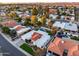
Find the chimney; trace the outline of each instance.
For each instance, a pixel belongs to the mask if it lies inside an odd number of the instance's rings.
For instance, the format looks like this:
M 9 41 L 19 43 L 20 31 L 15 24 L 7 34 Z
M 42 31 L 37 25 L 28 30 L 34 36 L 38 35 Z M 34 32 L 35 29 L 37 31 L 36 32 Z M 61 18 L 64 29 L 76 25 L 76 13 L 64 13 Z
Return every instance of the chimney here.
M 64 41 L 62 39 L 61 43 L 64 44 Z

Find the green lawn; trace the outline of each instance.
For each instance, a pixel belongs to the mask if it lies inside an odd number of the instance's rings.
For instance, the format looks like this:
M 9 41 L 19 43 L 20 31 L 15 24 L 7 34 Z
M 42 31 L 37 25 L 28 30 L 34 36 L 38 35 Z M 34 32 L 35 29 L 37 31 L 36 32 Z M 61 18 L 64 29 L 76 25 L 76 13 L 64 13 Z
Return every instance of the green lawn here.
M 21 45 L 20 48 L 21 48 L 32 55 L 34 55 L 34 51 L 32 49 L 28 44 L 25 43 Z

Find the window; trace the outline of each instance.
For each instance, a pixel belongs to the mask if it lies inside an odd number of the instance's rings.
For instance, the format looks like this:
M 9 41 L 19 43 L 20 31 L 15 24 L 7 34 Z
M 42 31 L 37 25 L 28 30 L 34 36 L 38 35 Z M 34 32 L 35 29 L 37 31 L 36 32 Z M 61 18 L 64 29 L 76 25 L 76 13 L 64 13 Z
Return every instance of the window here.
M 68 52 L 68 50 L 66 49 L 64 49 L 63 56 L 67 56 Z

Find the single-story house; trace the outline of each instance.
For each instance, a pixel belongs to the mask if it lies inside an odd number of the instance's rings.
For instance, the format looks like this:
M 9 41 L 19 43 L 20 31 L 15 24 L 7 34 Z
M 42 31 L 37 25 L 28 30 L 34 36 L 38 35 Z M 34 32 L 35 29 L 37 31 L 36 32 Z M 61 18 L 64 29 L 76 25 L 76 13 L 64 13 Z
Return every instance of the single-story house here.
M 53 25 L 53 26 L 64 29 L 71 31 L 78 31 L 77 24 L 73 23 L 63 22 L 60 21 L 56 21 Z
M 63 40 L 60 38 L 56 37 L 53 42 L 50 43 L 47 49 L 47 51 L 56 55 L 65 56 L 79 56 L 79 45 L 73 41 L 71 40 Z
M 55 14 L 49 14 L 49 18 L 53 19 L 51 20 L 57 20 L 55 19 L 59 16 Z
M 35 45 L 38 47 L 43 48 L 50 40 L 50 35 L 48 35 L 48 33 L 38 30 L 38 31 L 33 30 L 21 36 L 21 39 L 26 40 L 30 40 L 34 43 L 32 44 Z M 36 33 L 34 36 L 39 38 L 35 39 L 37 38 L 33 38 L 33 34 Z M 38 33 L 39 33 L 39 34 L 38 35 Z
M 25 41 L 26 40 L 31 40 L 32 34 L 36 31 L 33 30 L 21 36 L 21 39 Z
M 20 17 L 23 19 L 30 18 L 31 16 L 27 14 L 19 14 L 19 18 Z
M 77 24 L 73 23 L 66 23 L 64 27 L 64 29 L 72 31 L 78 31 Z
M 57 9 L 49 8 L 49 14 L 57 14 Z
M 15 29 L 17 33 L 18 36 L 24 33 L 25 32 L 29 31 L 30 30 L 32 29 L 30 27 L 26 27 L 21 25 L 18 25 L 12 28 L 9 29 Z
M 55 27 L 62 28 L 63 29 L 65 25 L 65 24 L 66 23 L 57 21 L 52 25 Z
M 38 31 L 38 32 L 42 34 L 41 38 L 40 38 L 32 43 L 34 44 L 32 45 L 36 45 L 38 47 L 42 48 L 46 46 L 47 44 L 51 39 L 50 37 L 46 32 Z

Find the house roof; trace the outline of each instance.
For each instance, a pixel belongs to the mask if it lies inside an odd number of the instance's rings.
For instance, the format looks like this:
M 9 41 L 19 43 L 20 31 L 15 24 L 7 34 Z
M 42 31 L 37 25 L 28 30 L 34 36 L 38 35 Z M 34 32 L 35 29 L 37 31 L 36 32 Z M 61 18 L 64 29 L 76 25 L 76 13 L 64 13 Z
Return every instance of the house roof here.
M 67 3 L 68 2 L 63 3 L 65 2 L 61 3 L 63 2 L 59 3 L 53 3 L 53 5 L 58 6 L 74 6 L 79 7 L 79 3 L 75 2 Z
M 60 38 L 56 37 L 53 42 L 50 43 L 48 47 L 48 51 L 50 51 L 56 53 L 60 55 L 63 55 L 64 49 L 67 49 L 68 51 L 68 55 L 79 55 L 79 52 L 75 52 L 78 51 L 79 51 L 78 46 L 74 41 L 70 40 L 63 40 Z M 77 49 L 75 48 L 72 47 L 77 47 Z M 72 50 L 72 48 L 73 48 L 73 49 Z
M 73 31 L 78 31 L 77 24 L 73 23 L 66 23 L 64 27 L 65 29 Z
M 48 33 L 43 33 L 40 39 L 39 39 L 32 43 L 35 45 L 40 48 L 44 47 L 51 39 L 50 40 L 50 35 L 46 34 Z M 39 31 L 42 32 L 44 31 Z
M 18 25 L 14 27 L 17 31 L 23 28 L 23 26 L 19 25 Z
M 64 28 L 65 24 L 64 22 L 60 23 L 62 22 L 57 21 L 52 25 L 56 27 Z
M 52 14 L 56 14 L 57 12 L 57 10 L 55 9 L 51 9 L 53 8 L 49 9 L 49 13 Z
M 26 27 L 21 25 L 17 25 L 15 26 L 9 29 L 12 29 L 10 30 L 15 29 L 17 33 L 17 35 L 25 34 L 24 33 L 30 30 L 32 29 L 30 27 Z M 25 39 L 25 36 L 24 37 Z
M 62 48 L 64 47 L 59 46 L 61 39 L 59 38 L 55 38 L 55 39 L 52 44 L 52 42 L 51 42 L 48 47 L 48 50 L 52 52 L 54 52 L 60 55 L 64 54 L 63 53 L 63 52 Z
M 33 30 L 29 32 L 21 36 L 21 37 L 24 41 L 25 39 L 30 40 L 32 36 L 32 34 L 36 31 Z
M 56 21 L 53 25 L 53 26 L 62 28 L 63 30 L 63 28 L 67 30 L 74 31 L 78 31 L 77 24 L 73 23 L 62 22 L 62 23 L 58 21 Z
M 31 30 L 29 27 L 25 28 L 27 27 L 23 28 L 17 31 L 18 36 L 19 35 L 24 34 L 22 33 L 29 31 L 27 30 Z
M 31 39 L 34 32 L 38 33 L 42 35 L 41 38 L 35 39 L 34 40 L 36 41 L 33 41 L 33 45 L 37 45 L 36 46 L 41 48 L 42 47 L 48 43 L 50 41 L 48 40 L 52 40 L 50 39 L 50 35 L 48 35 L 48 33 L 38 30 L 38 31 L 33 30 L 29 32 L 21 36 L 21 37 L 24 41 L 25 39 L 30 40 Z M 37 34 L 37 36 L 38 36 L 38 35 Z
M 32 36 L 31 40 L 34 41 L 35 41 L 40 38 L 41 38 L 42 34 L 35 32 L 32 34 Z
M 2 22 L 1 24 L 2 26 L 13 27 L 17 25 L 16 21 L 12 20 L 10 21 Z
M 73 53 L 74 56 L 79 56 L 79 50 L 78 50 L 74 52 Z

